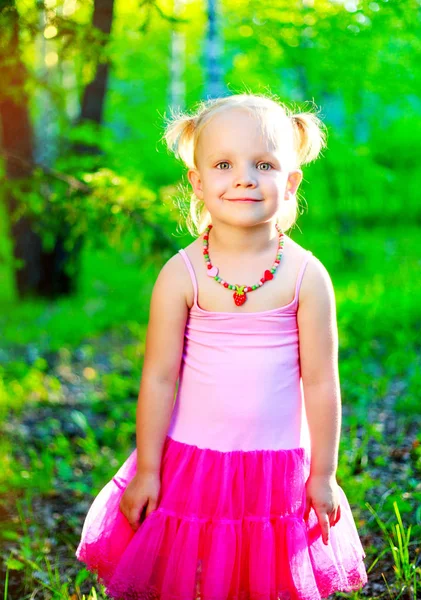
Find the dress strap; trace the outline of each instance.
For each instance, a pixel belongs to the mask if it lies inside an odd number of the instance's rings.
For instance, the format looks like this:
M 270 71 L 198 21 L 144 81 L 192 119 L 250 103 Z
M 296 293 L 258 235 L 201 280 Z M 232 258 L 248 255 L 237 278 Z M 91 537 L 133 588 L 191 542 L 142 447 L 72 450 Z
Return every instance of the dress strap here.
M 198 286 L 196 276 L 191 262 L 187 254 L 184 249 L 180 249 L 179 252 L 183 259 L 187 267 L 192 283 L 194 291 L 194 304 L 197 305 L 198 293 Z M 302 263 L 298 274 L 295 288 L 295 292 L 294 301 L 298 303 L 299 292 L 305 269 L 312 252 L 307 249 L 305 257 Z
M 305 269 L 307 265 L 309 259 L 312 254 L 311 250 L 307 250 L 306 253 L 305 257 L 301 265 L 297 278 L 295 292 L 295 302 L 299 303 L 298 302 L 299 293 Z
M 177 252 L 179 252 L 183 259 L 186 265 L 189 272 L 193 287 L 194 291 L 194 304 L 197 305 L 198 292 L 198 288 L 196 276 L 191 262 L 187 254 L 184 249 L 181 249 Z

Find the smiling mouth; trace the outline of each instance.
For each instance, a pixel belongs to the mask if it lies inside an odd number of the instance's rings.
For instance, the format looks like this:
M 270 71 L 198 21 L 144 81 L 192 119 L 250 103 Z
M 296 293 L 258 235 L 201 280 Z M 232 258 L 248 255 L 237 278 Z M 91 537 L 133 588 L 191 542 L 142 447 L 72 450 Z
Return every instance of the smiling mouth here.
M 260 199 L 248 198 L 238 198 L 234 199 L 225 199 L 232 202 L 258 202 L 262 201 Z

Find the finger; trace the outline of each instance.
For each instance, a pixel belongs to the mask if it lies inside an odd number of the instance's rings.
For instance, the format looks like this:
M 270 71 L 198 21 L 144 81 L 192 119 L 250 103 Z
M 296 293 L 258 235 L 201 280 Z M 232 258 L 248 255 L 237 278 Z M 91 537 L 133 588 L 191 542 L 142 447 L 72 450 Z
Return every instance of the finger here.
M 129 524 L 133 531 L 137 531 L 137 530 L 139 527 L 139 522 L 136 516 L 129 516 L 131 517 L 127 519 L 129 523 Z
M 144 505 L 140 514 L 138 509 L 134 509 L 130 510 L 127 514 L 127 519 L 133 531 L 137 531 L 140 526 L 145 518 L 146 509 L 147 505 Z
M 148 517 L 156 508 L 156 503 L 150 501 L 148 505 L 148 511 L 147 509 L 146 517 Z
M 330 527 L 333 527 L 335 525 L 337 517 L 337 509 L 336 509 L 332 511 L 329 517 L 329 521 Z
M 120 501 L 119 505 L 119 509 L 129 523 L 130 525 L 130 510 L 128 510 L 123 501 Z
M 330 525 L 333 526 L 338 522 L 340 515 L 340 506 L 338 505 L 334 511 L 332 511 L 330 518 Z
M 329 521 L 328 517 L 326 513 L 322 513 L 324 514 L 319 515 L 319 523 L 321 528 L 322 534 L 322 539 L 324 544 L 327 545 L 329 541 L 330 528 Z
M 335 524 L 340 520 L 341 516 L 341 508 L 340 503 L 338 506 L 336 519 Z

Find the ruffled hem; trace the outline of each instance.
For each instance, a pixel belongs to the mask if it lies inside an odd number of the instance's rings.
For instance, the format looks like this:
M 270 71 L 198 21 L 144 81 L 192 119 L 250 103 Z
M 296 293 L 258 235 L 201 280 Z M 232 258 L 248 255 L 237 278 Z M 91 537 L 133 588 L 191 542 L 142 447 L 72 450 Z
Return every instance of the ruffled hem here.
M 268 450 L 221 452 L 181 443 L 167 436 L 161 466 L 161 490 L 157 508 L 142 523 L 134 533 L 118 506 L 128 483 L 136 472 L 136 449 L 129 457 L 112 480 L 108 482 L 95 499 L 86 517 L 76 557 L 97 574 L 109 597 L 120 600 L 321 600 L 336 591 L 350 592 L 361 588 L 368 580 L 363 560 L 365 556 L 346 496 L 340 487 L 341 518 L 331 530 L 329 544 L 323 544 L 320 527 L 313 508 L 306 522 L 303 518 L 305 503 L 305 484 L 309 470 L 309 460 L 304 448 L 272 451 Z

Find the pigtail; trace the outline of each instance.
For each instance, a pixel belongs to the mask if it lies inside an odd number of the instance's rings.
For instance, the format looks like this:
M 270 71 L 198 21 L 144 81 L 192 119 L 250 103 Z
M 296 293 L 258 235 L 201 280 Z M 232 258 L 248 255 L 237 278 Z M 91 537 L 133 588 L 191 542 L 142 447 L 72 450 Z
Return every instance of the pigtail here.
M 168 148 L 177 158 L 181 159 L 188 168 L 195 168 L 195 147 L 200 128 L 198 127 L 199 115 L 191 115 L 180 113 L 172 114 L 167 121 L 161 140 L 165 141 Z M 205 206 L 203 201 L 197 198 L 195 194 L 184 190 L 178 201 L 178 207 L 185 221 L 187 229 L 192 236 L 202 233 L 211 221 L 210 215 Z
M 292 114 L 290 117 L 292 124 L 298 163 L 303 164 L 309 163 L 317 158 L 321 152 L 322 148 L 326 147 L 326 141 L 327 129 L 323 122 L 312 112 Z
M 190 168 L 194 168 L 194 139 L 196 128 L 196 118 L 189 115 L 177 114 L 171 117 L 166 125 L 163 137 L 169 150 L 174 153 L 176 157 L 180 159 Z

